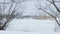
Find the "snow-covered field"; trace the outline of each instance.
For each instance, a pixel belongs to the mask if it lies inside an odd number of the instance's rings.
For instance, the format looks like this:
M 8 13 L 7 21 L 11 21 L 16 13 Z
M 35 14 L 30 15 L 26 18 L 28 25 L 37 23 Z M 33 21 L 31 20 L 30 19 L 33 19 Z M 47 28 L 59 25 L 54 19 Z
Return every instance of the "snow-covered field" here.
M 16 19 L 12 20 L 12 21 L 9 25 L 5 31 L 0 31 L 0 34 L 59 34 L 59 32 L 55 32 L 54 27 L 55 29 L 55 21 L 53 20 L 39 20 L 28 18 L 24 18 L 26 19 Z
M 55 21 L 53 20 L 42 20 L 30 19 L 14 19 L 9 25 L 6 30 L 9 31 L 16 31 L 29 32 L 54 32 L 55 25 Z

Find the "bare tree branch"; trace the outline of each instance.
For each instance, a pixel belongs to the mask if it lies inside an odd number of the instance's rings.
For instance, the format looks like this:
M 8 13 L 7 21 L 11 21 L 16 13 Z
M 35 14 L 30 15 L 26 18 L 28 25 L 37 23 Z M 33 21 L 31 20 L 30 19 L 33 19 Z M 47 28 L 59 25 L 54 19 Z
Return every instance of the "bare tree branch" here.
M 56 23 L 59 25 L 60 25 L 57 19 L 56 20 L 56 16 L 54 16 L 45 10 L 41 8 L 39 9 L 45 12 L 55 19 Z
M 0 30 L 4 30 L 5 26 L 6 28 L 7 22 L 8 24 L 10 20 L 13 16 L 14 18 L 14 13 L 17 11 L 15 9 L 17 6 L 13 9 L 12 14 L 11 12 L 10 12 L 14 4 L 14 3 L 13 1 L 9 9 L 8 8 L 8 12 L 9 12 L 7 16 L 6 15 L 4 16 L 5 15 L 1 15 L 1 19 L 3 19 L 3 16 L 5 17 L 6 16 L 6 22 L 4 22 L 4 25 L 0 26 Z M 5 6 L 5 5 L 4 3 L 4 8 Z M 5 1 L 3 2 L 5 3 Z M 5 10 L 5 8 L 3 9 Z M 11 15 L 9 14 L 11 13 Z
M 16 2 L 14 0 L 11 0 L 12 1 L 12 4 L 10 6 L 8 10 L 8 15 L 2 15 L 0 16 L 1 19 L 0 20 L 2 19 L 1 23 L 3 23 L 3 25 L 1 24 L 2 26 L 0 26 L 0 30 L 5 30 L 6 25 L 7 26 L 7 24 L 9 24 L 12 19 L 15 18 L 15 12 L 19 9 L 21 10 L 20 7 L 17 8 L 17 5 L 13 9 L 14 3 L 17 4 L 18 2 Z M 3 10 L 5 10 L 5 0 L 4 0 L 4 9 Z M 19 3 L 21 3 L 20 1 Z M 12 9 L 12 12 L 11 9 Z M 4 19 L 6 19 L 4 20 Z M 22 13 L 22 12 L 21 13 Z M 4 21 L 4 22 L 3 22 Z
M 60 13 L 60 11 L 58 7 L 57 7 L 55 3 L 57 1 L 51 0 L 53 1 L 48 1 L 51 2 L 59 13 Z
M 49 0 L 46 0 L 52 4 L 53 2 Z M 60 1 L 53 1 L 56 3 L 60 3 Z
M 39 9 L 45 12 L 54 18 L 57 18 L 45 10 L 41 8 Z
M 59 13 L 60 11 L 58 7 L 57 7 L 54 1 L 55 0 L 52 0 L 53 2 L 54 7 L 56 8 Z
M 11 10 L 14 4 L 15 3 L 12 3 L 8 11 L 10 15 L 10 10 Z

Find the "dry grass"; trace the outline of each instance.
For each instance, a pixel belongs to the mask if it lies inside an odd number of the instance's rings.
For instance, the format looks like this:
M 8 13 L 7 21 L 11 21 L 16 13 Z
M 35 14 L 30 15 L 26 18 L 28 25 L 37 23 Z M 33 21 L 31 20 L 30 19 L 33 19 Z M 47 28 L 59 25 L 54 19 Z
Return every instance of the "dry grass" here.
M 55 19 L 50 16 L 37 16 L 33 18 L 37 19 L 46 20 L 47 19 L 51 20 Z

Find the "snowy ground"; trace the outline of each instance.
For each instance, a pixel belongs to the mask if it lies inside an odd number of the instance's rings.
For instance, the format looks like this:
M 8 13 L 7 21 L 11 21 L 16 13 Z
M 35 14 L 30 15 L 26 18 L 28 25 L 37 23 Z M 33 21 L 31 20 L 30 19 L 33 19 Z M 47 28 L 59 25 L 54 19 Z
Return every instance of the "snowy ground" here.
M 9 25 L 7 29 L 5 30 L 10 31 L 17 31 L 30 32 L 54 32 L 55 25 L 55 21 L 53 20 L 41 20 L 29 19 L 14 19 Z
M 55 21 L 53 20 L 39 20 L 28 18 L 29 19 L 24 18 L 26 19 L 15 19 L 9 24 L 8 28 L 4 31 L 0 31 L 0 34 L 9 34 L 7 33 L 12 34 L 59 34 L 59 32 L 55 32 L 54 27 L 55 29 Z

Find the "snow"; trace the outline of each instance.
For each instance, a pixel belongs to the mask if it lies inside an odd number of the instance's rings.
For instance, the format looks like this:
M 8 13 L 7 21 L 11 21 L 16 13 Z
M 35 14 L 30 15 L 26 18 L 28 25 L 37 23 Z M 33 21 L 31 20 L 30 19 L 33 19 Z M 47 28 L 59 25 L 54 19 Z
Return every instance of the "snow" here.
M 0 34 L 60 34 L 59 32 L 25 32 L 13 31 L 0 31 Z
M 59 32 L 60 32 L 60 27 L 56 22 L 55 27 L 56 31 Z M 60 25 L 60 18 L 56 18 L 58 21 Z
M 53 20 L 42 20 L 30 19 L 14 19 L 9 25 L 6 30 L 9 31 L 17 31 L 30 32 L 54 32 L 55 25 L 55 21 Z
M 28 18 L 29 19 L 26 18 L 24 19 L 16 19 L 12 20 L 12 21 L 9 25 L 7 29 L 4 31 L 0 31 L 0 34 L 9 34 L 7 33 L 12 34 L 59 34 L 59 32 L 55 32 L 54 27 L 55 29 L 55 21 L 53 20 L 39 20 Z

